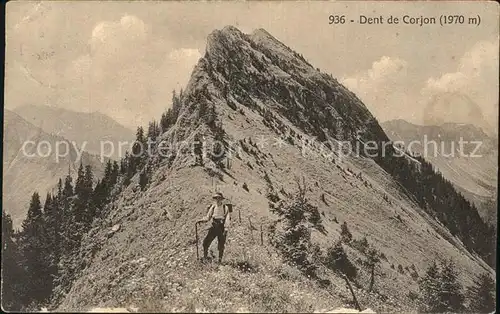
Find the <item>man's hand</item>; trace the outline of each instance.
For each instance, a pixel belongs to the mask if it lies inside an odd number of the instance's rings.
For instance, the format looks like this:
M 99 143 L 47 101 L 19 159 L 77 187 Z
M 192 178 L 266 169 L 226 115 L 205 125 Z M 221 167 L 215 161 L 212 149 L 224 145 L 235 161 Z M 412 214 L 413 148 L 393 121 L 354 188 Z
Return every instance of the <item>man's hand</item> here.
M 208 221 L 207 219 L 203 219 L 199 220 L 196 222 L 197 224 L 200 223 L 204 223 Z

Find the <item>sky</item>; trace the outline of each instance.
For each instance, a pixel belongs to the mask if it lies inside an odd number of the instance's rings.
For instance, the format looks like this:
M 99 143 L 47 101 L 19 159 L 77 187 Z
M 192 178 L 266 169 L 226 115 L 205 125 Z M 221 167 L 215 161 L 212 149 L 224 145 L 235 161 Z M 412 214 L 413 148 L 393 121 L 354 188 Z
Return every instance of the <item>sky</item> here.
M 359 96 L 378 120 L 404 119 L 417 124 L 425 124 L 430 102 L 436 105 L 454 99 L 459 102 L 446 111 L 432 108 L 433 114 L 440 114 L 455 122 L 467 122 L 471 106 L 484 117 L 483 124 L 495 129 L 498 122 L 498 26 L 498 6 L 493 2 L 307 2 L 143 2 L 83 1 L 77 2 L 11 2 L 7 4 L 6 29 L 5 107 L 9 109 L 25 105 L 46 105 L 87 112 L 99 111 L 132 129 L 160 116 L 170 106 L 172 90 L 179 90 L 187 84 L 193 67 L 205 51 L 206 37 L 214 30 L 232 24 L 247 34 L 257 28 L 264 28 L 274 36 L 299 53 L 323 72 L 330 73 Z M 413 25 L 397 24 L 361 25 L 349 19 L 357 21 L 360 15 L 371 16 L 435 16 L 439 20 L 440 14 L 454 14 L 481 18 L 481 25 Z M 329 24 L 329 14 L 346 16 L 346 24 Z M 460 103 L 461 97 L 444 98 L 444 95 L 464 95 L 472 101 Z

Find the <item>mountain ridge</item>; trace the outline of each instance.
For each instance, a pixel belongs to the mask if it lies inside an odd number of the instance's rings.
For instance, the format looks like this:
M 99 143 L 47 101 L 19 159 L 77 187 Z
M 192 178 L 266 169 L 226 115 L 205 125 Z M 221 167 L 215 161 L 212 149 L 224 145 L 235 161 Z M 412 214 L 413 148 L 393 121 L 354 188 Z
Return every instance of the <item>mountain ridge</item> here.
M 59 135 L 76 142 L 80 146 L 85 145 L 85 149 L 91 153 L 99 155 L 106 152 L 101 152 L 101 141 L 112 141 L 117 148 L 119 141 L 124 141 L 130 143 L 134 137 L 134 132 L 123 126 L 107 115 L 98 111 L 88 112 L 82 112 L 74 111 L 53 106 L 39 105 L 23 105 L 15 108 L 13 111 L 34 125 L 39 127 L 49 134 Z M 115 159 L 120 157 L 116 149 L 112 156 Z
M 494 271 L 474 252 L 469 252 L 464 243 L 428 211 L 386 170 L 383 160 L 341 154 L 334 146 L 342 141 L 356 144 L 357 140 L 382 142 L 389 139 L 382 128 L 361 101 L 329 75 L 317 71 L 291 49 L 281 56 L 282 47 L 276 51 L 271 49 L 273 41 L 254 42 L 234 27 L 226 27 L 209 35 L 206 54 L 195 67 L 186 88 L 169 112 L 165 130 L 158 138 L 168 143 L 182 142 L 195 143 L 196 138 L 204 140 L 200 150 L 183 147 L 166 156 L 154 155 L 143 160 L 144 164 L 130 179 L 127 185 L 123 177 L 115 187 L 105 215 L 95 220 L 92 228 L 82 241 L 79 259 L 85 264 L 79 266 L 75 280 L 59 298 L 58 310 L 75 310 L 98 306 L 138 306 L 140 310 L 187 311 L 276 311 L 281 306 L 291 311 L 313 311 L 320 307 L 338 306 L 348 302 L 349 294 L 341 277 L 325 271 L 323 275 L 331 282 L 333 297 L 312 280 L 301 275 L 282 261 L 268 241 L 268 230 L 263 236 L 263 244 L 259 245 L 248 222 L 264 229 L 276 218 L 269 210 L 270 193 L 287 200 L 295 192 L 294 175 L 307 179 L 308 198 L 320 210 L 326 233 L 312 232 L 312 239 L 323 250 L 341 236 L 341 222 L 347 222 L 355 239 L 367 236 L 370 242 L 387 257 L 380 267 L 384 276 L 377 277 L 377 293 L 366 293 L 362 286 L 367 275 L 362 273 L 355 287 L 361 302 L 379 311 L 409 311 L 419 306 L 408 294 L 418 290 L 418 282 L 404 268 L 414 267 L 420 276 L 432 260 L 454 258 L 462 280 L 470 284 L 479 273 Z M 205 214 L 206 205 L 215 190 L 221 190 L 235 206 L 235 225 L 229 234 L 226 263 L 217 267 L 199 265 L 195 260 L 193 223 Z M 362 256 L 356 249 L 346 246 L 348 253 L 361 269 Z M 220 159 L 212 142 L 222 143 L 225 153 Z M 245 262 L 256 270 L 245 272 L 234 266 Z M 149 179 L 142 189 L 140 182 L 142 173 L 149 173 Z

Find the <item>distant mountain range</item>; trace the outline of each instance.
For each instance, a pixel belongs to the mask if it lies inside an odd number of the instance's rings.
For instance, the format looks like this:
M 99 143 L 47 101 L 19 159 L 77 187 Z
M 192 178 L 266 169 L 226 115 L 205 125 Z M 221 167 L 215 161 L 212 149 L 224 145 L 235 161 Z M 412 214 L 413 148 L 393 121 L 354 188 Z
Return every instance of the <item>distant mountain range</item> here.
M 101 141 L 110 141 L 114 143 L 114 153 L 109 156 L 114 159 L 119 159 L 118 141 L 125 141 L 129 143 L 135 139 L 135 132 L 123 126 L 108 116 L 98 112 L 77 112 L 60 108 L 40 105 L 27 105 L 15 108 L 14 112 L 27 121 L 47 133 L 63 137 L 71 141 L 75 141 L 79 147 L 83 147 L 88 152 L 94 154 L 101 155 Z M 111 151 L 109 146 L 104 146 L 104 155 Z M 130 146 L 124 146 L 121 153 L 123 155 Z
M 3 166 L 2 206 L 12 217 L 14 226 L 19 227 L 26 214 L 32 194 L 37 190 L 43 201 L 46 193 L 55 189 L 59 178 L 64 178 L 69 172 L 75 178 L 80 162 L 78 158 L 80 152 L 83 165 L 91 165 L 95 178 L 101 177 L 105 166 L 100 162 L 100 158 L 73 146 L 71 142 L 63 136 L 50 134 L 30 123 L 17 114 L 9 110 L 4 110 Z M 67 144 L 69 148 L 67 156 L 61 157 L 57 161 L 55 148 L 58 142 Z M 61 155 L 65 153 L 66 144 L 59 144 Z M 44 143 L 39 146 L 41 155 L 37 153 L 37 147 L 39 143 Z M 23 152 L 23 145 L 29 141 L 33 141 L 25 145 Z M 47 150 L 50 145 L 51 151 Z
M 498 129 L 488 121 L 494 121 L 491 119 L 486 119 L 481 107 L 468 96 L 466 94 L 458 92 L 442 92 L 436 94 L 431 98 L 424 111 L 424 125 L 442 125 L 449 124 L 452 126 L 455 124 L 470 124 L 476 127 L 474 129 L 480 129 L 491 136 L 498 136 Z
M 428 160 L 442 173 L 444 177 L 451 181 L 460 192 L 477 206 L 480 214 L 485 219 L 496 225 L 497 197 L 497 181 L 498 139 L 487 135 L 482 129 L 471 124 L 451 123 L 446 123 L 439 125 L 429 125 L 423 126 L 410 123 L 400 119 L 385 122 L 381 124 L 387 135 L 394 141 L 403 141 L 406 147 L 412 142 L 419 141 L 423 143 L 411 145 L 411 151 L 416 154 L 423 155 L 424 136 L 428 142 L 434 141 L 438 144 L 437 148 L 432 144 L 427 145 L 427 154 L 423 157 Z M 480 147 L 474 152 L 477 144 L 464 144 L 463 156 L 459 156 L 459 142 L 461 138 L 465 141 L 481 142 Z M 471 154 L 480 155 L 482 157 L 475 157 Z M 450 155 L 454 147 L 454 156 Z

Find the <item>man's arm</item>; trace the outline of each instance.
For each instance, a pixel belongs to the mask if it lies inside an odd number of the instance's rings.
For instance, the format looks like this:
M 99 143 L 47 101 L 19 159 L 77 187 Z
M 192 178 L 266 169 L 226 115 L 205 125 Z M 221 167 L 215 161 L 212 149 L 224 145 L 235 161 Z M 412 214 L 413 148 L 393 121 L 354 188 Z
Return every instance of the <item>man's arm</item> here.
M 214 205 L 210 205 L 208 208 L 207 214 L 206 214 L 205 218 L 200 221 L 205 222 L 206 222 L 210 220 L 212 218 L 214 209 Z
M 232 210 L 231 209 L 230 211 L 228 206 L 226 207 L 228 211 L 226 217 L 224 225 L 226 230 L 230 227 L 231 221 L 231 214 Z

